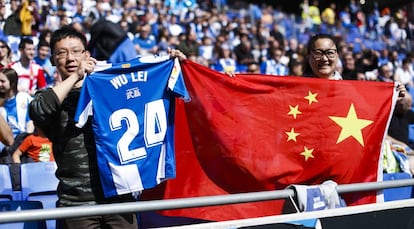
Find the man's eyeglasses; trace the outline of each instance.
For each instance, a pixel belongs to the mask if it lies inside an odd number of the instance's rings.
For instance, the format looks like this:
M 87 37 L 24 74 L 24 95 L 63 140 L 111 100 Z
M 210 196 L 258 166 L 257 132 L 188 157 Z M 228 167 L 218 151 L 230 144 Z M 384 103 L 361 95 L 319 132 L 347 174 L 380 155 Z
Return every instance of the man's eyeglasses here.
M 322 59 L 323 56 L 325 56 L 329 59 L 334 59 L 336 57 L 337 51 L 336 49 L 331 49 L 323 50 L 319 49 L 315 49 L 311 51 L 312 56 L 315 60 L 319 60 Z
M 54 55 L 58 58 L 60 59 L 67 58 L 68 55 L 70 54 L 74 56 L 75 57 L 80 57 L 86 50 L 77 49 L 73 50 L 65 50 L 64 49 L 56 51 Z

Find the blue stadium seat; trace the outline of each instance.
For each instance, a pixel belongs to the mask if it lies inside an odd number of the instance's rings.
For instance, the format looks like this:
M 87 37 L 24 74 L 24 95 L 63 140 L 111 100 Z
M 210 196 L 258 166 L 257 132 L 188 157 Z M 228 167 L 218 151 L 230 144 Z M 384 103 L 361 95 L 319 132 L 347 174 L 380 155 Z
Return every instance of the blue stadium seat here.
M 58 180 L 55 175 L 56 170 L 57 166 L 55 162 L 38 162 L 36 163 L 31 163 L 21 164 L 21 186 L 22 200 L 35 201 L 41 201 L 44 208 L 55 208 L 58 199 L 57 194 L 57 190 Z M 55 220 L 48 220 L 47 223 L 49 229 L 55 227 Z
M 10 175 L 9 166 L 5 164 L 0 164 L 0 201 L 9 201 L 14 200 L 14 193 L 12 187 L 11 177 Z
M 392 188 L 384 189 L 383 194 L 384 192 L 384 201 L 390 201 L 397 200 L 410 199 L 412 196 L 413 187 L 411 186 L 406 186 L 408 187 L 404 187 Z M 409 173 L 405 173 L 384 173 L 383 176 L 383 180 L 385 181 L 390 180 L 409 179 L 413 177 Z
M 39 201 L 0 201 L 0 212 L 13 211 L 17 211 L 35 209 L 43 209 L 43 204 Z M 43 220 L 39 221 L 22 222 L 14 223 L 10 223 L 0 224 L 0 229 L 23 229 L 27 228 L 34 229 L 46 229 L 46 222 Z

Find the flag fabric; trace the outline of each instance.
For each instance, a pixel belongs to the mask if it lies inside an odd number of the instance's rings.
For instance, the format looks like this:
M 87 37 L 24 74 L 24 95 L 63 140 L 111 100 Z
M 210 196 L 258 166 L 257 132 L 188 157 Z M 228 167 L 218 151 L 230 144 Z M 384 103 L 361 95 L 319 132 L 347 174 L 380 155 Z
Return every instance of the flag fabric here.
M 238 74 L 235 79 L 188 60 L 181 62 L 185 81 L 192 100 L 186 104 L 179 102 L 176 113 L 176 154 L 177 178 L 169 181 L 157 190 L 165 199 L 204 196 L 283 189 L 292 184 L 314 185 L 329 180 L 342 184 L 377 181 L 381 179 L 382 170 L 380 166 L 381 146 L 394 105 L 396 95 L 393 83 L 354 81 L 335 81 L 316 78 L 292 77 L 279 77 L 259 75 Z M 163 211 L 164 215 L 189 217 L 217 221 L 280 214 L 284 200 Z M 347 205 L 355 205 L 376 202 L 376 192 L 349 193 L 344 196 Z

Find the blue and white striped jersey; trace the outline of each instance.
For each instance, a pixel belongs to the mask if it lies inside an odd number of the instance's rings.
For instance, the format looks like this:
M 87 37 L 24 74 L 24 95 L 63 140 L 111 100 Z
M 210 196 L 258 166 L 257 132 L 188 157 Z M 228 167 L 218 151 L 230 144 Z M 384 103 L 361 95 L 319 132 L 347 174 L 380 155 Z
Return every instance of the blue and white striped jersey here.
M 175 178 L 174 133 L 174 101 L 177 96 L 189 101 L 189 95 L 186 88 L 178 59 L 172 59 L 168 56 L 148 56 L 135 59 L 124 63 L 111 65 L 107 68 L 93 73 L 85 78 L 75 116 L 75 120 L 81 129 L 91 115 L 96 144 L 99 170 L 105 196 L 108 197 L 135 192 L 154 187 L 166 179 Z

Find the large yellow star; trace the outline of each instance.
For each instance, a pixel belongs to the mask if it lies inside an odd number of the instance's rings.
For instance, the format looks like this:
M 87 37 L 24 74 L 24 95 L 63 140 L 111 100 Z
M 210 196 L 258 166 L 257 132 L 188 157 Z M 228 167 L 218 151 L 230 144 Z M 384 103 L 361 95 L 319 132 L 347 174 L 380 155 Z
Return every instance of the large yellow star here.
M 337 143 L 339 143 L 347 138 L 352 136 L 353 137 L 364 147 L 364 143 L 362 133 L 362 129 L 374 122 L 370 120 L 360 119 L 358 118 L 353 104 L 352 103 L 348 112 L 347 117 L 343 117 L 329 116 L 329 118 L 339 125 L 342 129 L 338 138 Z
M 296 137 L 301 134 L 295 132 L 294 128 L 291 128 L 290 132 L 285 132 L 288 136 L 288 137 L 287 141 L 294 140 L 292 141 L 297 142 Z
M 299 105 L 297 105 L 294 107 L 293 107 L 289 105 L 290 112 L 289 110 L 288 115 L 292 115 L 294 118 L 295 120 L 298 114 L 302 114 L 303 113 L 299 111 Z
M 305 157 L 305 161 L 306 161 L 310 158 L 314 158 L 313 154 L 312 154 L 314 150 L 315 149 L 308 149 L 305 145 L 304 150 L 302 153 L 299 154 L 302 155 Z
M 311 91 L 308 92 L 308 96 L 303 97 L 308 100 L 310 106 L 312 103 L 313 102 L 318 102 L 318 99 L 317 101 L 316 96 L 319 94 L 315 93 L 312 93 Z

